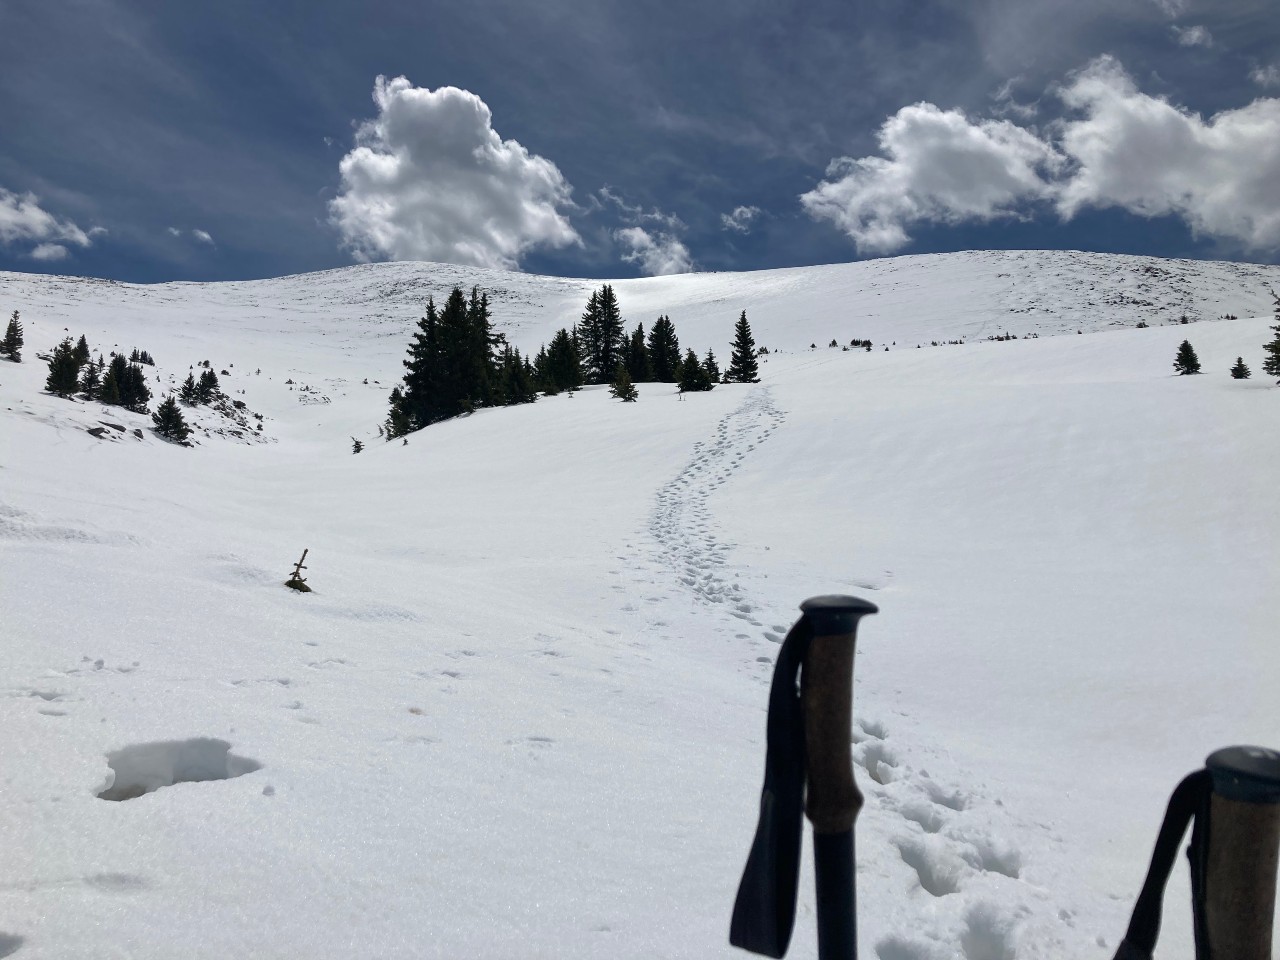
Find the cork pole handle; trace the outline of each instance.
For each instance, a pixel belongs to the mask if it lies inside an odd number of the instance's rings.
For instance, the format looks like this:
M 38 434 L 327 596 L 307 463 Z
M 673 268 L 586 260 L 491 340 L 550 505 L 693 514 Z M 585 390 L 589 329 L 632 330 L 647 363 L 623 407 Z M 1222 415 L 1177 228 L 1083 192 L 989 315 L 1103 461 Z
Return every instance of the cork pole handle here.
M 1260 747 L 1230 747 L 1213 753 L 1205 763 L 1214 783 L 1209 805 L 1208 845 L 1204 866 L 1204 929 L 1200 933 L 1208 939 L 1207 956 L 1216 960 L 1271 960 L 1278 863 L 1280 859 L 1280 753 Z
M 803 706 L 807 765 L 806 813 L 813 826 L 819 960 L 852 960 L 856 955 L 856 896 L 853 827 L 864 800 L 853 778 L 851 738 L 853 669 L 857 623 L 862 616 L 878 612 L 876 605 L 851 596 L 818 596 L 805 601 L 800 607 L 811 624 L 813 634 L 801 674 L 801 697 Z

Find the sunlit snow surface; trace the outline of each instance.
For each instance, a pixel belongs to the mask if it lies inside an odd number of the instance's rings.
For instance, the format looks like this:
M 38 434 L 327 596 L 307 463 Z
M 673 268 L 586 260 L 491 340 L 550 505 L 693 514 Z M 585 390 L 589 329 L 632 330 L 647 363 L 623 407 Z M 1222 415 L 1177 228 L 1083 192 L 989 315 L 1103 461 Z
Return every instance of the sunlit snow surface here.
M 1061 253 L 973 253 L 792 270 L 617 282 L 628 326 L 669 312 L 684 345 L 727 361 L 733 322 L 744 308 L 769 356 L 760 382 L 680 399 L 669 385 L 641 385 L 639 404 L 618 404 L 601 388 L 458 419 L 386 445 L 374 433 L 425 295 L 476 282 L 493 292 L 495 321 L 526 351 L 578 316 L 593 284 L 425 264 L 376 265 L 255 283 L 145 287 L 0 273 L 0 320 L 21 309 L 27 362 L 0 366 L 0 957 L 730 957 L 727 920 L 758 812 L 767 686 L 779 641 L 806 595 L 847 591 L 881 606 L 860 632 L 853 740 L 866 805 L 858 822 L 860 945 L 868 959 L 1109 958 L 1124 930 L 1170 789 L 1213 748 L 1238 741 L 1280 745 L 1275 597 L 1280 596 L 1280 389 L 1259 373 L 1279 268 Z M 96 351 L 148 349 L 166 386 L 208 358 L 229 394 L 264 416 L 261 442 L 200 432 L 191 450 L 160 442 L 143 416 L 42 395 L 44 353 L 63 335 L 85 333 Z M 1184 865 L 1168 893 L 1164 953 L 1191 953 Z M 806 866 L 793 956 L 814 955 L 811 879 Z M 1175 378 L 1171 363 L 1182 338 L 1193 341 L 1207 375 Z M 305 546 L 311 595 L 281 586 Z M 830 339 L 873 338 L 875 351 L 829 349 Z M 1226 375 L 1238 354 L 1255 370 L 1249 382 Z M 987 342 L 1003 331 L 1040 339 Z

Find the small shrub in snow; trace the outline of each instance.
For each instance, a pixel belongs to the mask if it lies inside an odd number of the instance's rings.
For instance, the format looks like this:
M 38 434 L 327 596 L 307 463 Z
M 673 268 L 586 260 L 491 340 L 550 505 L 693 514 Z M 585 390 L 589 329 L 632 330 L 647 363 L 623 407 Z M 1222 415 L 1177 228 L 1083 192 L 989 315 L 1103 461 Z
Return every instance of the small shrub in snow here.
M 1238 357 L 1236 363 L 1230 370 L 1231 376 L 1235 379 L 1247 379 L 1251 377 L 1251 372 L 1249 368 L 1244 362 L 1242 357 Z

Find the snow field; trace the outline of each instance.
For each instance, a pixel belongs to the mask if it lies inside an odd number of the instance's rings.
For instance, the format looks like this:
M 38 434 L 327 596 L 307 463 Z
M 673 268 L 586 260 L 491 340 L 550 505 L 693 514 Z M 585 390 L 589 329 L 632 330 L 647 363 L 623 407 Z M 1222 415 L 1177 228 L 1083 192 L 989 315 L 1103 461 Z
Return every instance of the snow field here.
M 1268 380 L 1230 381 L 1225 370 L 1242 353 L 1256 372 L 1269 321 L 1256 319 L 873 353 L 804 349 L 831 320 L 800 306 L 757 339 L 784 350 L 762 367 L 763 381 L 679 400 L 668 385 L 642 385 L 639 404 L 617 404 L 603 388 L 480 413 L 350 456 L 350 435 L 368 437 L 383 411 L 413 317 L 357 317 L 371 301 L 347 277 L 127 289 L 11 278 L 27 323 L 27 363 L 0 364 L 0 706 L 11 749 L 0 764 L 0 950 L 21 957 L 728 957 L 728 917 L 757 813 L 765 707 L 776 647 L 806 595 L 850 591 L 876 601 L 882 614 L 863 622 L 856 670 L 854 757 L 867 804 L 858 823 L 860 930 L 863 954 L 880 960 L 1109 957 L 1126 923 L 1169 792 L 1212 748 L 1234 742 L 1280 742 L 1274 707 L 1279 666 L 1266 600 L 1280 589 L 1276 388 Z M 273 443 L 249 445 L 214 436 L 188 451 L 160 443 L 143 417 L 40 395 L 36 351 L 83 329 L 92 342 L 150 349 L 167 380 L 199 359 L 236 363 L 224 385 L 265 415 Z M 663 297 L 684 341 L 705 352 L 713 301 L 735 284 L 784 303 L 778 277 L 707 276 L 617 285 L 629 323 Z M 936 258 L 937 279 L 910 262 L 876 262 L 884 290 L 906 270 L 917 304 L 991 296 L 994 255 Z M 535 346 L 565 320 L 547 305 L 552 293 L 581 310 L 575 282 L 498 276 Z M 190 759 L 201 782 L 181 782 L 116 804 L 95 795 L 111 786 L 110 756 L 125 750 L 135 775 L 171 774 Z M 1167 897 L 1164 950 L 1190 951 L 1184 870 Z M 1055 270 L 1090 283 L 1086 260 L 1021 264 L 1043 289 L 1065 290 Z M 822 268 L 809 277 L 814 301 L 857 298 L 842 286 L 854 266 Z M 813 955 L 812 894 L 807 862 L 793 954 Z M 941 340 L 982 323 L 980 310 L 956 307 L 957 324 L 903 317 Z M 304 546 L 314 593 L 302 597 L 280 587 Z M 1171 376 L 1175 347 L 1189 337 L 1206 376 Z M 334 272 L 385 282 L 414 275 L 410 264 Z M 1234 265 L 1201 265 L 1200 279 L 1223 277 L 1223 301 L 1255 295 L 1226 285 Z M 226 779 L 210 779 L 210 741 L 227 744 Z M 315 387 L 330 403 L 302 403 L 284 380 Z M 98 441 L 85 428 L 112 419 L 127 430 Z M 726 339 L 738 301 L 715 305 Z

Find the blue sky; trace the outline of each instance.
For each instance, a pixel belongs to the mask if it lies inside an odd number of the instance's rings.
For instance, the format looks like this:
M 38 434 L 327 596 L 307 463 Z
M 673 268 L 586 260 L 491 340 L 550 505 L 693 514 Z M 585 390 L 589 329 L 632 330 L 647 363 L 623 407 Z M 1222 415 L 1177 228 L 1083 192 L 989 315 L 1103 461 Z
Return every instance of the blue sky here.
M 0 0 L 0 269 L 81 274 L 135 281 L 257 278 L 385 259 L 436 259 L 587 277 L 773 267 L 974 248 L 1059 248 L 1280 262 L 1280 23 L 1273 0 L 934 0 L 669 2 L 665 0 L 470 0 L 466 3 L 59 0 Z

